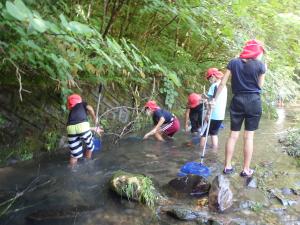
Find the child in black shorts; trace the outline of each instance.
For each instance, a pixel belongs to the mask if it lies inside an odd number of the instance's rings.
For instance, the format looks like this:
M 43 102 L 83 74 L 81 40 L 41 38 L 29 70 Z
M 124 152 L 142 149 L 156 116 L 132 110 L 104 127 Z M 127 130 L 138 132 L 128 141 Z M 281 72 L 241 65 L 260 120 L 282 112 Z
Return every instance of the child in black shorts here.
M 232 173 L 234 170 L 231 163 L 236 142 L 237 142 L 243 121 L 245 125 L 244 138 L 244 161 L 242 170 L 240 174 L 241 176 L 246 177 L 252 176 L 254 171 L 250 168 L 250 166 L 253 150 L 253 142 L 254 132 L 258 127 L 262 111 L 260 94 L 264 81 L 266 69 L 265 64 L 261 61 L 264 51 L 262 43 L 256 40 L 249 40 L 245 45 L 242 52 L 238 58 L 235 58 L 230 61 L 227 66 L 227 70 L 217 90 L 215 98 L 217 99 L 225 85 L 231 74 L 231 83 L 233 95 L 230 107 L 231 132 L 226 145 L 225 162 L 223 173 L 226 174 Z
M 193 93 L 188 96 L 188 102 L 185 114 L 185 131 L 188 132 L 189 130 L 189 121 L 192 129 L 190 130 L 192 134 L 196 134 L 198 133 L 200 128 L 201 128 L 202 122 L 203 106 L 202 99 L 201 95 L 194 93 Z
M 221 92 L 218 99 L 216 100 L 215 107 L 212 109 L 209 107 L 206 114 L 205 121 L 206 119 L 207 123 L 210 118 L 210 124 L 208 132 L 208 135 L 211 136 L 212 146 L 212 148 L 216 150 L 218 147 L 218 133 L 222 123 L 225 117 L 225 113 L 227 100 L 227 89 L 225 86 Z M 207 94 L 209 98 L 214 98 L 218 87 L 221 81 L 222 76 L 223 78 L 223 73 L 216 68 L 209 68 L 206 74 L 206 78 L 211 84 L 211 85 Z M 206 130 L 205 129 L 201 138 L 200 143 L 200 147 L 202 148 L 204 146 L 206 134 Z

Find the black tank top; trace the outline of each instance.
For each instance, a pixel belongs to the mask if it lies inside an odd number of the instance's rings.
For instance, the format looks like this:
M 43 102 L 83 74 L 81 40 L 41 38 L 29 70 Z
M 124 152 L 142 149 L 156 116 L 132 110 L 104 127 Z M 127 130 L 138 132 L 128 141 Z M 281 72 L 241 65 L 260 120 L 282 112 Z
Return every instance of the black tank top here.
M 72 125 L 77 124 L 82 122 L 86 122 L 88 121 L 87 116 L 87 107 L 86 109 L 87 104 L 86 102 L 82 102 L 75 105 L 71 110 L 69 114 L 67 125 Z

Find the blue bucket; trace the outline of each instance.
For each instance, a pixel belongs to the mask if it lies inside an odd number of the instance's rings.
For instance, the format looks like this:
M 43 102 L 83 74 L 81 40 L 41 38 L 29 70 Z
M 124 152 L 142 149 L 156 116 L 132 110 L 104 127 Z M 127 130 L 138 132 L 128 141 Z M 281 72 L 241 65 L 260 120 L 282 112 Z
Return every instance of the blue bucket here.
M 102 146 L 102 144 L 100 138 L 94 137 L 93 136 L 94 150 L 95 151 L 100 151 Z
M 196 145 L 200 143 L 200 137 L 199 136 L 196 136 L 192 137 L 192 142 L 195 146 Z

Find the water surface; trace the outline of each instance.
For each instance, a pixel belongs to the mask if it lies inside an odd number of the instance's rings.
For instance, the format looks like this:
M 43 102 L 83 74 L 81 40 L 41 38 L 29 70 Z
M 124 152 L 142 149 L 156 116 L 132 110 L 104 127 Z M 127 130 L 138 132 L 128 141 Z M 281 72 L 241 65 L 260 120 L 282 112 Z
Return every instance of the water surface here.
M 116 145 L 105 143 L 102 151 L 96 154 L 94 162 L 89 164 L 81 163 L 77 172 L 72 172 L 67 168 L 68 156 L 68 151 L 52 156 L 45 156 L 42 160 L 24 162 L 11 167 L 0 168 L 0 202 L 19 191 L 24 190 L 35 178 L 40 177 L 33 186 L 41 185 L 27 192 L 15 202 L 8 215 L 0 219 L 0 224 L 13 224 L 17 225 L 26 224 L 83 224 L 87 225 L 110 224 L 195 224 L 190 222 L 178 221 L 166 215 L 153 216 L 152 212 L 146 207 L 137 203 L 128 201 L 117 196 L 108 189 L 108 181 L 114 171 L 119 170 L 144 174 L 152 178 L 156 187 L 162 194 L 166 195 L 165 190 L 166 185 L 171 179 L 175 178 L 180 166 L 189 161 L 198 160 L 201 152 L 199 146 L 187 146 L 187 142 L 191 140 L 190 136 L 182 132 L 175 136 L 175 140 L 167 143 L 160 143 L 153 140 L 142 141 L 138 138 L 127 138 Z M 251 167 L 263 168 L 263 173 L 268 174 L 268 170 L 272 171 L 270 177 L 266 176 L 264 185 L 268 188 L 294 187 L 300 184 L 300 171 L 294 159 L 284 154 L 278 143 L 278 134 L 294 123 L 293 117 L 299 110 L 298 106 L 288 110 L 278 109 L 279 120 L 272 120 L 262 119 L 260 128 L 255 135 L 255 148 Z M 231 211 L 221 216 L 225 222 L 233 219 L 249 221 L 245 224 L 300 224 L 300 206 L 282 207 L 276 199 L 269 201 L 267 194 L 257 189 L 250 189 L 245 187 L 245 180 L 238 175 L 241 169 L 243 156 L 242 147 L 242 132 L 236 148 L 233 160 L 237 173 L 229 177 L 231 182 L 234 193 L 234 206 Z M 229 121 L 225 120 L 225 128 L 220 133 L 220 147 L 218 151 L 207 150 L 205 164 L 211 168 L 212 174 L 209 179 L 222 172 L 223 167 L 224 151 L 225 142 L 229 132 Z M 64 211 L 68 214 L 68 209 L 79 212 L 70 218 L 64 218 L 33 223 L 25 219 L 27 215 L 42 209 L 50 211 Z M 239 207 L 240 203 L 247 200 L 265 204 L 259 212 L 247 209 L 243 210 Z M 195 206 L 197 198 L 176 198 L 168 196 L 173 202 Z

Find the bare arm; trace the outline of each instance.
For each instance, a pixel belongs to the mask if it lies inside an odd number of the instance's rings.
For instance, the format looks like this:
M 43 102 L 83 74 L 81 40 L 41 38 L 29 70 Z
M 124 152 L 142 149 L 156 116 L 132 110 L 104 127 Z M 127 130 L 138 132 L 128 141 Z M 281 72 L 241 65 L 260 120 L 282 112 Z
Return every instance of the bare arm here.
M 259 76 L 258 79 L 258 85 L 261 89 L 263 87 L 265 79 L 265 74 L 263 74 Z
M 231 74 L 230 70 L 227 69 L 221 81 L 220 85 L 219 85 L 214 99 L 216 100 L 225 86 L 226 86 L 226 84 Z
M 95 113 L 92 106 L 88 105 L 86 106 L 87 110 L 87 111 L 92 118 L 95 123 L 96 123 L 96 118 Z
M 149 132 L 144 136 L 144 139 L 146 139 L 150 136 L 155 134 L 163 124 L 165 122 L 165 118 L 163 117 L 161 117 L 156 126 Z

